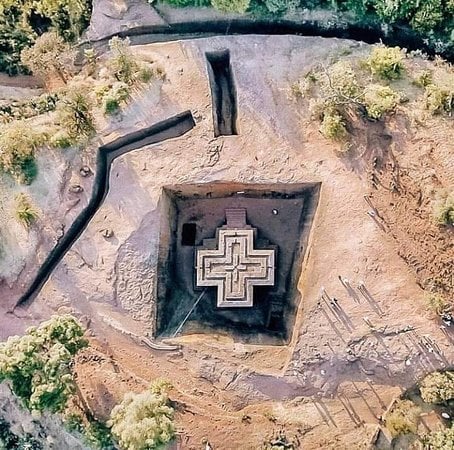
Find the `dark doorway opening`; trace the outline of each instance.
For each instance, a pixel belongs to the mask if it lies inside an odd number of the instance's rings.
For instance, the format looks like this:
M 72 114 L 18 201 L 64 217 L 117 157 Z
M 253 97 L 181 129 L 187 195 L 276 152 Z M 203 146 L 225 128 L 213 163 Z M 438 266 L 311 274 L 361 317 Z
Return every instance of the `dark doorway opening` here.
M 237 106 L 236 91 L 230 63 L 230 54 L 228 50 L 206 53 L 209 77 L 211 89 L 214 127 L 214 133 L 216 137 L 223 135 L 238 135 L 236 123 L 237 119 Z
M 184 223 L 182 227 L 181 245 L 186 246 L 194 246 L 196 241 L 196 233 L 197 229 L 195 223 Z

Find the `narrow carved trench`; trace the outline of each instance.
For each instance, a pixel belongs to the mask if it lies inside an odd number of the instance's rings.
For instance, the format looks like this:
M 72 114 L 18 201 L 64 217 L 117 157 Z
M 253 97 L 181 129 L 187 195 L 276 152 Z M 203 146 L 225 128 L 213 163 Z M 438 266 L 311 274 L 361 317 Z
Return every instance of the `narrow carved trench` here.
M 235 86 L 230 63 L 230 54 L 228 50 L 206 53 L 210 85 L 211 89 L 214 127 L 215 138 L 222 135 L 237 135 L 237 129 L 236 125 L 237 115 L 237 107 Z
M 88 204 L 77 217 L 68 230 L 51 251 L 39 269 L 33 281 L 21 298 L 17 302 L 16 306 L 25 306 L 34 300 L 54 270 L 65 255 L 86 228 L 102 204 L 109 190 L 109 179 L 111 164 L 116 157 L 145 146 L 181 136 L 193 128 L 195 124 L 191 111 L 186 111 L 149 127 L 126 135 L 100 147 L 97 154 L 96 171 L 91 198 Z
M 425 39 L 409 27 L 401 24 L 390 25 L 385 29 L 378 23 L 347 23 L 343 21 L 328 23 L 323 21 L 311 20 L 294 21 L 281 19 L 275 20 L 248 18 L 243 17 L 235 19 L 197 20 L 193 18 L 187 22 L 181 22 L 162 25 L 143 25 L 120 31 L 90 42 L 86 41 L 81 43 L 82 47 L 94 46 L 99 52 L 108 48 L 108 42 L 113 36 L 130 37 L 132 45 L 142 45 L 151 43 L 204 38 L 216 36 L 239 35 L 280 35 L 317 36 L 329 38 L 349 39 L 373 44 L 381 42 L 389 46 L 398 46 L 411 50 L 420 50 L 431 56 L 438 54 L 450 62 L 454 61 L 454 45 L 438 48 L 437 41 L 432 42 Z

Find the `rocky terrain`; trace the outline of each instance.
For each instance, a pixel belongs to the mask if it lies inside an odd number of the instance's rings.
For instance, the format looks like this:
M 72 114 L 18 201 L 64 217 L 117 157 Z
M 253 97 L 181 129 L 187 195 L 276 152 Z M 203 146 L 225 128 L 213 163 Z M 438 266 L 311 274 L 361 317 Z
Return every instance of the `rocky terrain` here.
M 95 416 L 103 419 L 126 391 L 143 389 L 153 377 L 166 377 L 174 386 L 173 397 L 177 403 L 178 441 L 181 449 L 198 449 L 206 441 L 218 449 L 256 449 L 284 427 L 286 435 L 306 448 L 365 449 L 373 440 L 382 416 L 393 399 L 427 372 L 453 365 L 452 337 L 426 310 L 424 290 L 436 275 L 453 273 L 452 229 L 442 230 L 428 220 L 435 189 L 454 187 L 453 129 L 451 118 L 428 120 L 417 126 L 399 111 L 382 123 L 356 123 L 354 149 L 340 154 L 338 146 L 322 137 L 305 104 L 295 99 L 290 86 L 316 66 L 345 56 L 363 58 L 370 50 L 368 45 L 347 40 L 286 36 L 232 36 L 134 46 L 134 53 L 152 59 L 165 69 L 165 79 L 136 94 L 118 117 L 106 122 L 95 140 L 83 153 L 42 153 L 38 160 L 39 177 L 28 189 L 42 211 L 39 225 L 28 234 L 6 214 L 2 215 L 2 228 L 7 228 L 0 269 L 1 322 L 0 335 L 2 339 L 54 313 L 70 312 L 83 319 L 92 334 L 93 346 L 78 357 L 76 368 L 80 389 Z M 222 183 L 321 183 L 321 194 L 298 286 L 301 300 L 291 341 L 285 346 L 248 345 L 221 334 L 188 334 L 166 341 L 174 347 L 144 345 L 144 337 L 154 335 L 156 280 L 161 213 L 160 202 L 162 186 L 183 183 Z M 182 137 L 136 150 L 118 158 L 111 168 L 109 194 L 94 218 L 53 273 L 36 299 L 24 308 L 13 308 L 52 246 L 87 203 L 93 186 L 96 146 L 184 111 L 191 110 L 197 126 Z M 238 101 L 238 135 L 214 138 L 210 91 L 204 52 L 229 48 Z M 16 186 L 4 176 L 1 205 L 6 212 Z M 389 187 L 398 172 L 398 191 Z M 334 296 L 339 301 L 336 308 L 329 302 Z M 81 171 L 81 166 L 89 166 L 92 174 Z M 445 289 L 452 296 L 452 281 Z

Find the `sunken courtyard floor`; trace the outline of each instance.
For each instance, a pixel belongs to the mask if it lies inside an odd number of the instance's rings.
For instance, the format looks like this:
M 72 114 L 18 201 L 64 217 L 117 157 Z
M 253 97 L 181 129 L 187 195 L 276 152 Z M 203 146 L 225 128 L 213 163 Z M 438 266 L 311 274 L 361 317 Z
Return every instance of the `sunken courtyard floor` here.
M 158 337 L 169 337 L 182 334 L 220 332 L 230 335 L 234 340 L 243 342 L 281 345 L 287 343 L 291 336 L 300 297 L 296 287 L 301 272 L 310 231 L 318 202 L 320 187 L 319 183 L 281 184 L 254 184 L 214 183 L 210 184 L 192 184 L 165 186 L 162 191 L 161 202 L 161 222 L 159 251 L 156 326 Z M 215 238 L 217 228 L 226 224 L 225 211 L 231 208 L 246 208 L 247 224 L 256 229 L 255 248 L 274 248 L 276 252 L 275 286 L 254 286 L 254 305 L 249 308 L 217 308 L 217 288 L 211 286 L 204 289 L 196 286 L 195 265 L 197 247 L 202 246 L 204 240 Z

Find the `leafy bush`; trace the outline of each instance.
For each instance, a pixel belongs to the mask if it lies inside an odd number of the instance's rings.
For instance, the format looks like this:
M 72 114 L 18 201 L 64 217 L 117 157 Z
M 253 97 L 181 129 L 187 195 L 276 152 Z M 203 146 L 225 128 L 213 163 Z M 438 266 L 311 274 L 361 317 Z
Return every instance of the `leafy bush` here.
M 371 73 L 384 79 L 391 80 L 400 78 L 404 70 L 402 50 L 398 47 L 375 46 L 367 60 L 367 65 L 369 66 Z
M 28 228 L 37 220 L 38 214 L 35 208 L 34 208 L 30 199 L 25 193 L 21 193 L 16 196 L 15 201 L 16 202 L 15 209 L 15 215 L 17 220 L 21 223 L 27 228 Z
M 38 411 L 49 410 L 54 412 L 62 410 L 66 405 L 69 395 L 73 392 L 74 384 L 71 367 L 73 357 L 79 350 L 87 345 L 87 341 L 83 338 L 84 330 L 78 321 L 70 315 L 54 316 L 39 326 L 29 328 L 24 336 L 15 336 L 0 344 L 0 381 L 10 381 L 13 392 L 22 400 L 27 408 Z
M 454 193 L 444 192 L 446 193 L 439 193 L 438 197 L 434 203 L 433 211 L 433 215 L 435 220 L 437 224 L 442 225 L 454 225 Z
M 144 83 L 147 83 L 154 79 L 156 80 L 161 79 L 161 80 L 165 79 L 165 70 L 160 67 L 151 67 L 143 66 L 145 67 L 141 67 L 137 73 L 137 80 Z
M 55 32 L 48 32 L 37 38 L 33 46 L 25 49 L 21 52 L 21 63 L 29 69 L 35 74 L 44 78 L 50 75 L 57 75 L 65 83 L 69 72 L 67 69 L 72 61 L 70 54 L 69 56 L 70 49 L 69 45 Z
M 399 94 L 394 91 L 389 87 L 376 84 L 371 84 L 366 87 L 364 93 L 364 102 L 368 116 L 375 119 L 380 119 L 386 113 L 394 110 L 398 104 L 400 99 Z
M 334 106 L 345 105 L 355 100 L 360 97 L 361 92 L 354 69 L 348 62 L 340 61 L 334 64 L 328 69 L 319 75 L 321 88 L 321 94 L 328 103 Z
M 109 422 L 113 435 L 118 441 L 122 449 L 127 450 L 144 450 L 155 449 L 169 442 L 173 439 L 175 432 L 173 421 L 174 410 L 169 404 L 169 400 L 166 392 L 168 387 L 167 383 L 158 382 L 152 384 L 149 390 L 138 394 L 130 393 L 126 394 L 123 401 L 118 405 L 114 407 L 111 413 L 111 418 Z
M 434 372 L 428 375 L 421 381 L 420 386 L 421 396 L 424 401 L 428 403 L 443 403 L 454 398 L 454 372 L 447 371 L 445 372 Z
M 391 411 L 385 416 L 385 423 L 392 436 L 395 437 L 403 434 L 416 433 L 419 419 L 420 410 L 414 403 L 409 400 L 398 400 L 395 404 Z
M 125 102 L 129 98 L 130 92 L 130 87 L 126 83 L 118 82 L 112 85 L 108 85 L 100 86 L 95 94 L 98 98 L 98 102 L 102 103 L 104 114 L 115 114 L 120 108 L 121 104 Z
M 82 434 L 84 431 L 84 426 L 83 419 L 82 415 L 75 413 L 69 413 L 64 416 L 64 424 L 67 430 L 71 432 L 76 432 Z
M 452 450 L 454 447 L 454 425 L 449 428 L 444 429 L 437 431 L 433 431 L 429 433 L 423 437 L 422 441 L 424 445 L 424 449 L 431 450 Z
M 287 13 L 286 12 L 295 10 L 299 6 L 300 2 L 299 0 L 265 0 L 265 5 L 267 9 L 270 13 L 278 15 Z
M 49 143 L 52 147 L 59 148 L 63 149 L 68 148 L 75 144 L 75 138 L 70 136 L 66 131 L 60 130 L 59 130 L 51 137 Z
M 88 425 L 84 428 L 83 433 L 85 440 L 91 449 L 100 450 L 114 449 L 112 435 L 109 427 L 105 423 L 95 420 L 93 420 L 88 423 Z
M 39 96 L 33 97 L 23 101 L 14 101 L 8 104 L 0 105 L 0 117 L 4 124 L 13 120 L 31 118 L 41 114 L 55 110 L 58 99 L 58 93 L 46 93 Z
M 426 0 L 422 2 L 421 1 L 418 8 L 410 22 L 410 23 L 414 29 L 420 31 L 425 32 L 429 32 L 435 29 L 442 23 L 444 18 L 443 13 L 443 7 L 442 0 Z
M 454 86 L 441 86 L 434 84 L 429 84 L 425 89 L 425 107 L 433 114 L 444 112 L 451 113 L 454 111 Z
M 27 71 L 20 62 L 20 54 L 23 49 L 30 46 L 39 35 L 52 30 L 56 32 L 67 41 L 72 41 L 79 36 L 89 23 L 91 11 L 91 0 L 0 0 L 0 70 L 6 71 L 10 74 Z
M 103 422 L 93 419 L 89 419 L 84 415 L 76 413 L 70 413 L 65 415 L 64 420 L 64 424 L 68 431 L 78 433 L 82 435 L 85 442 L 91 449 L 98 450 L 103 450 L 114 449 L 112 434 L 109 427 Z
M 315 71 L 311 71 L 301 80 L 291 86 L 291 90 L 295 96 L 303 98 L 310 94 L 309 109 L 311 116 L 321 121 L 321 126 L 320 130 L 325 137 L 339 141 L 345 140 L 348 136 L 349 125 L 354 126 L 350 121 L 355 115 L 362 117 L 365 111 L 370 118 L 379 119 L 385 114 L 395 109 L 399 102 L 403 101 L 399 94 L 389 87 L 376 83 L 369 84 L 365 87 L 358 80 L 354 66 L 345 60 L 341 60 L 328 67 L 323 67 Z M 399 49 L 387 49 L 383 47 L 377 47 L 371 54 L 367 62 L 368 66 L 378 70 L 377 58 L 382 61 L 381 52 L 389 50 L 393 53 L 397 50 L 400 59 L 402 56 Z M 389 73 L 390 68 L 381 67 L 380 73 Z M 395 61 L 392 70 L 397 70 Z
M 379 16 L 387 22 L 396 22 L 400 20 L 404 20 L 410 18 L 414 12 L 416 5 L 416 0 L 376 0 L 374 6 Z
M 103 105 L 104 113 L 108 115 L 111 115 L 117 113 L 120 107 L 120 102 L 115 97 L 107 96 L 104 98 Z
M 379 17 L 387 23 L 401 22 L 410 24 L 414 30 L 427 34 L 433 30 L 441 27 L 445 18 L 449 20 L 449 17 L 452 0 L 445 1 L 441 0 L 427 0 L 423 1 L 413 0 L 375 0 L 373 3 Z
M 322 122 L 320 128 L 321 133 L 327 138 L 337 141 L 341 141 L 347 137 L 347 131 L 345 121 L 339 113 L 335 112 L 328 112 L 324 114 Z
M 2 16 L 0 11 L 0 71 L 4 71 L 11 76 L 21 73 L 28 73 L 28 69 L 20 64 L 21 55 L 23 49 L 28 47 L 33 44 L 35 38 L 35 34 L 32 29 L 25 29 L 18 23 L 12 23 L 8 20 L 1 20 Z
M 36 175 L 36 167 L 34 161 L 34 155 L 35 151 L 39 146 L 44 144 L 47 138 L 45 134 L 36 131 L 31 128 L 23 121 L 17 121 L 10 124 L 3 126 L 0 132 L 0 169 L 10 174 L 20 182 L 26 184 L 30 184 Z
M 442 313 L 447 311 L 449 308 L 449 306 L 447 302 L 441 294 L 435 293 L 431 293 L 425 296 L 427 297 L 425 298 L 428 310 L 438 315 L 442 314 Z
M 58 121 L 60 125 L 67 133 L 69 137 L 75 141 L 79 141 L 92 136 L 95 131 L 94 119 L 92 113 L 92 104 L 89 98 L 85 93 L 83 89 L 78 89 L 75 87 L 66 92 L 65 96 L 61 101 L 57 109 L 58 113 Z
M 245 13 L 248 9 L 250 4 L 250 0 L 211 0 L 212 6 L 219 10 L 224 12 L 239 13 Z
M 139 66 L 132 53 L 130 47 L 130 42 L 128 38 L 122 39 L 116 36 L 109 41 L 109 46 L 111 53 L 111 57 L 108 64 L 114 77 L 119 81 L 123 82 L 130 85 L 134 83 L 136 79 L 137 73 L 139 70 Z
M 414 82 L 417 86 L 424 87 L 428 86 L 428 85 L 432 84 L 433 78 L 433 76 L 432 71 L 428 70 L 424 70 L 415 78 Z

